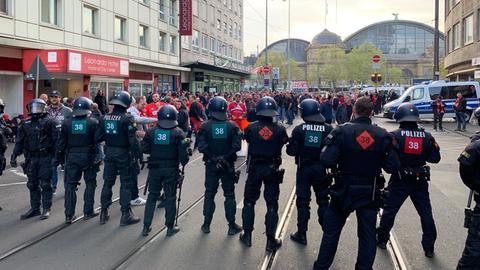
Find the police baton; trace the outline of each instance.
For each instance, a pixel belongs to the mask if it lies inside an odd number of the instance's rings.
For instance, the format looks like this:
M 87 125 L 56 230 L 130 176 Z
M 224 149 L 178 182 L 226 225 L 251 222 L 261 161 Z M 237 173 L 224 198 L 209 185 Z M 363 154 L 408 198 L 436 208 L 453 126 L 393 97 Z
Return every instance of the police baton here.
M 471 208 L 474 192 L 475 191 L 471 190 L 470 191 L 467 203 L 467 207 L 465 208 L 465 212 L 464 227 L 468 229 L 470 228 L 471 222 L 473 215 L 473 211 Z
M 183 185 L 183 181 L 185 173 L 184 174 L 185 166 L 186 165 L 182 165 L 182 169 L 180 177 L 182 178 L 182 179 L 179 184 L 179 193 L 177 201 L 177 207 L 176 211 L 175 226 L 179 225 L 178 224 L 178 219 L 180 206 L 182 190 Z

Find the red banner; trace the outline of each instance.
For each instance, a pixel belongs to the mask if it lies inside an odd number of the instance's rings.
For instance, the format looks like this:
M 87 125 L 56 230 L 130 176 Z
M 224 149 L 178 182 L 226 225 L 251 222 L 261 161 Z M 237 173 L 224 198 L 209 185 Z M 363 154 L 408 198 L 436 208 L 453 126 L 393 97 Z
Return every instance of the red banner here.
M 93 54 L 84 52 L 72 51 L 68 50 L 68 64 L 67 73 L 76 73 L 94 75 L 100 75 L 118 77 L 129 77 L 129 60 L 117 58 L 106 56 Z
M 66 60 L 67 50 L 23 50 L 23 54 L 22 59 L 23 57 L 22 68 L 23 72 L 27 72 L 38 54 L 40 58 L 49 72 L 57 72 L 62 73 L 66 71 L 66 65 L 67 61 Z
M 179 34 L 182 36 L 191 36 L 192 34 L 192 0 L 180 0 L 179 4 L 180 6 L 180 23 Z

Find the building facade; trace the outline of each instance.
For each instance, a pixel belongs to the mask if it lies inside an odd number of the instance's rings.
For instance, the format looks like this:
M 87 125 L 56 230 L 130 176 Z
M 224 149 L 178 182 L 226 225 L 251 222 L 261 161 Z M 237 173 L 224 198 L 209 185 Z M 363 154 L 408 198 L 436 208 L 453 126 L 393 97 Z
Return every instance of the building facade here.
M 224 91 L 236 91 L 241 90 L 245 77 L 249 75 L 249 71 L 243 63 L 243 0 L 193 0 L 193 32 L 192 36 L 182 36 L 182 44 L 181 63 L 183 67 L 191 68 L 191 72 L 186 72 L 182 79 L 182 89 L 193 91 L 215 91 L 219 92 Z
M 174 91 L 180 87 L 179 77 L 182 71 L 190 71 L 180 66 L 178 26 L 178 0 L 172 0 L 2 0 L 0 6 L 0 95 L 7 103 L 6 112 L 13 115 L 23 113 L 26 102 L 35 96 L 35 82 L 31 80 L 24 80 L 24 75 L 38 54 L 51 76 L 51 80 L 41 80 L 38 86 L 40 93 L 47 93 L 54 89 L 58 90 L 66 97 L 89 96 L 93 98 L 100 89 L 106 93 L 107 100 L 115 91 L 128 90 L 134 95 L 145 95 L 153 91 Z
M 445 67 L 447 70 L 447 77 L 452 81 L 467 81 L 476 79 L 480 81 L 480 0 L 446 0 L 445 7 L 445 30 L 447 34 L 446 44 L 447 52 L 445 60 Z

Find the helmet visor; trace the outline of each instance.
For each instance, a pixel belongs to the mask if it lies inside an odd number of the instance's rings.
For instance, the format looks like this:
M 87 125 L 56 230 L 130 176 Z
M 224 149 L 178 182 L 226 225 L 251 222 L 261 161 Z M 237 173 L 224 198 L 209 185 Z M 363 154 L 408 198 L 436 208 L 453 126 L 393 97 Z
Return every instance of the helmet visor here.
M 29 113 L 32 114 L 41 114 L 45 113 L 45 108 L 46 104 L 38 103 L 34 103 L 36 102 L 32 103 L 31 103 L 29 107 Z

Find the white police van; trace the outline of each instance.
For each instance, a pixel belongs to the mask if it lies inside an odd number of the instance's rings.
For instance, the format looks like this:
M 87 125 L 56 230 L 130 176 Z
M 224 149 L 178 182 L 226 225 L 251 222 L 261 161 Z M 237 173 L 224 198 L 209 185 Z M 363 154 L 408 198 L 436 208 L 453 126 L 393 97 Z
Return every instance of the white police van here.
M 446 105 L 444 118 L 451 118 L 455 117 L 453 106 L 457 97 L 457 93 L 461 92 L 467 100 L 467 121 L 469 121 L 475 109 L 479 107 L 480 91 L 480 83 L 471 81 L 469 82 L 455 82 L 435 81 L 428 84 L 416 85 L 409 88 L 397 99 L 384 105 L 383 114 L 384 117 L 392 119 L 399 105 L 405 102 L 410 102 L 416 106 L 419 111 L 421 119 L 433 119 L 432 103 L 439 94 Z

